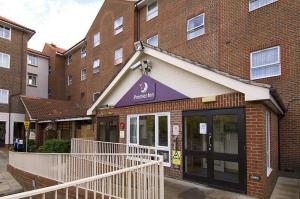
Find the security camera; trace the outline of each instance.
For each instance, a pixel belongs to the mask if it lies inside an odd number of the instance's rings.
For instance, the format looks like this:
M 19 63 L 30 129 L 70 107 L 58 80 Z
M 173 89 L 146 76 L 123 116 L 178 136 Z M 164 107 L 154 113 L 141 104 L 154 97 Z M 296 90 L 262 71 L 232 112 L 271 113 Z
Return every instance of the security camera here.
M 142 62 L 140 61 L 139 60 L 138 62 L 134 64 L 130 67 L 133 71 L 134 70 L 142 66 Z

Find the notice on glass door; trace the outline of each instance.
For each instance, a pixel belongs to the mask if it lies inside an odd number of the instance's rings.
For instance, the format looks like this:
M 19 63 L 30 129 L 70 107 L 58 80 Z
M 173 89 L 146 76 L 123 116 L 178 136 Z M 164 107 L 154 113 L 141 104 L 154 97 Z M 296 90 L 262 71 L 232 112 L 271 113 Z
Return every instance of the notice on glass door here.
M 199 133 L 202 134 L 207 134 L 207 123 L 199 123 Z

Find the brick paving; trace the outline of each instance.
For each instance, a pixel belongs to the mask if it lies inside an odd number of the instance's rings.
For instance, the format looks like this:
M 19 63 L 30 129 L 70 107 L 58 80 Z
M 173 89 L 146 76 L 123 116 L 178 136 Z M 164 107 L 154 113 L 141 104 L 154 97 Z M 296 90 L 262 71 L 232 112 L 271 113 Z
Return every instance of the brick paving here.
M 0 197 L 3 196 L 12 194 L 22 192 L 23 190 L 22 186 L 13 178 L 11 174 L 7 172 L 8 157 L 8 153 L 7 150 L 3 149 L 0 149 Z

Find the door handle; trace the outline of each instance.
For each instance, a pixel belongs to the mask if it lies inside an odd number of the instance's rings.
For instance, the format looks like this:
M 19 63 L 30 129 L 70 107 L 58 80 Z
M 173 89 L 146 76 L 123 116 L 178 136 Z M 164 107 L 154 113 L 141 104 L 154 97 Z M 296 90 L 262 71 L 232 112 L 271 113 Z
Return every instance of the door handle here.
M 209 151 L 211 151 L 212 145 L 211 140 L 212 136 L 210 134 L 209 136 L 209 144 L 208 142 L 209 146 Z

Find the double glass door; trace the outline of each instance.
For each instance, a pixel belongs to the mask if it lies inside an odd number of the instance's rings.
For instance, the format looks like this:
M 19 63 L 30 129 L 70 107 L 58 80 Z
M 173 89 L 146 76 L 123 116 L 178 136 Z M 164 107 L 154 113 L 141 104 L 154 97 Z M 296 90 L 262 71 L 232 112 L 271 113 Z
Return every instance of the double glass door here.
M 105 142 L 115 142 L 115 143 L 119 142 L 119 117 L 102 117 L 98 119 L 98 129 L 97 134 L 98 140 Z
M 184 178 L 207 183 L 211 185 L 220 187 L 236 191 L 245 192 L 246 175 L 245 148 L 245 138 L 244 117 L 244 113 L 243 109 L 224 109 L 220 110 L 194 111 L 184 112 Z

